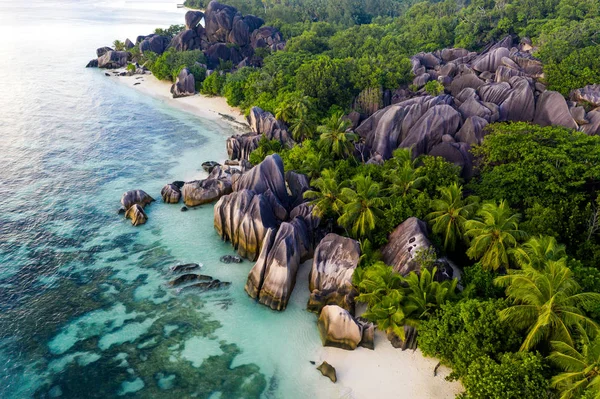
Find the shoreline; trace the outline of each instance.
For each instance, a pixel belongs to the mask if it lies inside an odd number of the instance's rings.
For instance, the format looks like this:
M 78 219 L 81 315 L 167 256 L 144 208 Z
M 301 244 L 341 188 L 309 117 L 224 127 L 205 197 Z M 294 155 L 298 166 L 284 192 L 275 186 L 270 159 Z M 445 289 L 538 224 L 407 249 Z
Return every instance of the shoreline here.
M 447 367 L 441 365 L 434 376 L 437 359 L 424 357 L 418 349 L 403 351 L 392 346 L 384 333 L 376 330 L 374 350 L 359 347 L 352 351 L 331 347 L 321 347 L 316 354 L 318 362 L 314 367 L 325 361 L 335 367 L 338 379 L 335 390 L 340 398 L 351 399 L 384 398 L 397 396 L 400 391 L 403 396 L 419 399 L 452 399 L 464 390 L 460 381 L 446 381 L 445 377 L 452 371 Z M 161 101 L 172 107 L 192 114 L 201 118 L 226 122 L 230 126 L 238 130 L 249 130 L 249 126 L 239 108 L 229 107 L 224 97 L 210 97 L 199 94 L 173 99 L 170 93 L 171 83 L 157 80 L 152 74 L 127 76 L 112 76 L 119 82 Z M 326 382 L 318 380 L 324 377 L 315 369 L 315 382 L 317 386 Z M 300 290 L 304 285 L 300 282 L 294 291 Z
M 193 96 L 173 98 L 170 92 L 172 83 L 158 80 L 155 76 L 150 73 L 141 75 L 123 76 L 113 75 L 112 72 L 121 72 L 126 71 L 123 69 L 110 70 L 111 75 L 110 78 L 114 78 L 118 82 L 154 98 L 162 101 L 172 107 L 192 114 L 205 119 L 223 121 L 238 130 L 245 132 L 250 129 L 245 117 L 239 108 L 229 106 L 225 98 L 216 96 L 212 97 L 206 96 L 198 93 Z

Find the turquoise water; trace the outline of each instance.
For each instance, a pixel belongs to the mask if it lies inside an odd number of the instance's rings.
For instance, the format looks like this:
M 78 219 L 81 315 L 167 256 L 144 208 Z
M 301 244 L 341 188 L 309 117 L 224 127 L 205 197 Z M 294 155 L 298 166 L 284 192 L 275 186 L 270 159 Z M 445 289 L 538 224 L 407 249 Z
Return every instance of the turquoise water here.
M 212 205 L 180 213 L 180 205 L 167 205 L 158 201 L 147 207 L 149 223 L 136 229 L 117 212 L 123 191 L 141 188 L 158 199 L 164 183 L 204 177 L 201 162 L 225 158 L 225 138 L 232 133 L 229 126 L 184 114 L 105 77 L 102 71 L 83 68 L 99 46 L 181 22 L 184 11 L 175 9 L 176 1 L 52 1 L 0 2 L 0 140 L 0 398 L 104 398 L 119 397 L 158 398 L 333 398 L 345 396 L 342 388 L 321 377 L 310 362 L 317 359 L 320 349 L 315 317 L 303 310 L 309 293 L 300 282 L 307 281 L 308 264 L 301 269 L 298 285 L 287 310 L 279 314 L 251 301 L 242 289 L 252 263 L 225 265 L 218 258 L 233 251 L 229 245 L 220 241 L 213 228 Z M 207 293 L 192 291 L 180 293 L 168 286 L 171 265 L 190 262 L 203 263 L 202 273 L 233 283 L 228 289 Z

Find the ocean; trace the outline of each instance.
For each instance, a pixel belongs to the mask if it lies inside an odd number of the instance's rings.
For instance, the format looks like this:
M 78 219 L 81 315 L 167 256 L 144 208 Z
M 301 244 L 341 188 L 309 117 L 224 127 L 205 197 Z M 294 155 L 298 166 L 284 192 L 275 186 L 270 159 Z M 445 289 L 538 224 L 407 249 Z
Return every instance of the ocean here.
M 152 32 L 156 28 L 182 23 L 185 10 L 175 8 L 178 1 L 66 1 L 48 0 L 12 1 L 0 0 L 0 177 L 0 399 L 39 398 L 334 398 L 349 397 L 342 386 L 333 384 L 314 369 L 321 349 L 315 316 L 305 310 L 309 290 L 299 282 L 307 280 L 308 263 L 301 269 L 296 289 L 286 312 L 275 312 L 251 300 L 243 290 L 252 262 L 220 264 L 219 257 L 234 253 L 229 243 L 221 242 L 213 227 L 213 208 L 210 204 L 183 213 L 180 206 L 161 203 L 160 192 L 162 186 L 175 180 L 191 180 L 206 176 L 201 166 L 203 161 L 225 159 L 225 138 L 233 132 L 229 125 L 184 113 L 104 76 L 104 71 L 84 68 L 99 47 Z M 203 264 L 202 273 L 232 283 L 227 289 L 209 292 L 174 289 L 167 284 L 173 277 L 169 266 L 191 262 Z M 121 195 L 129 189 L 143 189 L 158 200 L 147 207 L 148 223 L 136 228 L 118 212 Z

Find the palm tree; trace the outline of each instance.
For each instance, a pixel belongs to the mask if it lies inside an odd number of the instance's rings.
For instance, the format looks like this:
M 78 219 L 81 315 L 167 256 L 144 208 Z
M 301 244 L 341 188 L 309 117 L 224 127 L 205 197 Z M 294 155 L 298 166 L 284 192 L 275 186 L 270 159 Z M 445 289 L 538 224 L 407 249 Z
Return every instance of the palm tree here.
M 523 267 L 528 265 L 534 268 L 539 269 L 543 267 L 546 260 L 558 260 L 566 256 L 566 247 L 563 245 L 558 243 L 554 237 L 541 235 L 537 237 L 532 237 L 525 243 L 514 251 L 514 256 L 516 261 L 519 266 Z
M 314 205 L 314 212 L 317 216 L 322 217 L 326 215 L 337 214 L 338 216 L 344 205 L 344 203 L 341 199 L 343 183 L 338 183 L 335 171 L 330 169 L 326 169 L 321 173 L 321 177 L 312 181 L 311 185 L 318 190 L 309 190 L 304 193 L 304 198 L 311 200 L 310 204 Z
M 342 214 L 338 219 L 338 224 L 349 230 L 355 238 L 361 238 L 368 237 L 375 228 L 377 223 L 382 216 L 381 208 L 384 206 L 385 198 L 381 197 L 381 189 L 378 183 L 374 182 L 370 176 L 366 176 L 358 175 L 352 180 L 356 189 L 346 187 L 341 190 L 341 196 L 344 203 Z
M 396 169 L 392 170 L 389 176 L 390 185 L 388 189 L 391 195 L 400 196 L 404 198 L 408 195 L 419 194 L 419 189 L 427 179 L 425 176 L 419 176 L 418 169 L 414 168 L 411 161 L 405 161 Z
M 458 280 L 454 279 L 440 282 L 434 280 L 437 270 L 435 266 L 431 272 L 426 268 L 422 268 L 419 274 L 412 272 L 404 279 L 407 286 L 407 292 L 402 306 L 407 318 L 406 323 L 415 327 L 418 325 L 419 321 L 428 318 L 443 304 L 454 297 Z
M 518 223 L 521 215 L 512 213 L 506 201 L 502 200 L 498 205 L 494 202 L 489 203 L 485 203 L 477 213 L 481 220 L 468 220 L 465 224 L 465 235 L 472 238 L 470 246 L 466 253 L 469 258 L 479 260 L 484 268 L 491 270 L 496 270 L 500 268 L 509 268 L 509 255 L 514 247 L 515 248 L 520 240 L 526 238 L 526 233 L 518 229 Z
M 311 180 L 316 179 L 321 175 L 321 171 L 329 168 L 333 166 L 333 161 L 330 159 L 323 159 L 318 155 L 314 153 L 310 152 L 304 159 L 298 171 L 308 176 Z
M 293 118 L 290 122 L 290 131 L 294 140 L 300 142 L 306 139 L 310 139 L 312 136 L 315 129 L 315 124 L 308 114 L 303 114 Z
M 275 118 L 287 123 L 291 121 L 295 117 L 294 104 L 285 100 L 284 102 L 280 103 L 278 107 L 275 110 Z
M 552 377 L 551 386 L 559 390 L 561 394 L 560 399 L 569 399 L 582 397 L 584 393 L 591 392 L 591 396 L 584 396 L 597 399 L 600 398 L 600 338 L 596 337 L 593 341 L 583 332 L 581 338 L 581 350 L 578 350 L 576 347 L 560 341 L 554 341 L 551 343 L 554 350 L 548 358 L 565 372 Z
M 473 196 L 463 200 L 463 187 L 455 183 L 449 186 L 437 188 L 440 193 L 440 198 L 432 201 L 431 206 L 434 211 L 427 215 L 426 219 L 431 223 L 433 232 L 442 236 L 444 243 L 444 249 L 452 251 L 455 249 L 457 241 L 464 239 L 464 227 L 469 217 L 474 211 L 477 205 Z
M 566 257 L 557 261 L 551 260 L 545 262 L 543 269 L 538 270 L 528 266 L 521 270 L 510 271 L 508 275 L 497 277 L 493 282 L 497 285 L 506 288 L 506 294 L 514 303 L 499 313 L 501 319 L 510 323 L 518 328 L 525 329 L 527 333 L 526 337 L 521 346 L 522 351 L 531 349 L 544 340 L 561 341 L 573 346 L 573 341 L 571 332 L 573 328 L 582 328 L 591 333 L 596 333 L 600 327 L 592 320 L 584 315 L 582 308 L 600 300 L 600 293 L 582 293 L 579 284 L 573 279 L 571 270 L 566 266 Z
M 350 127 L 351 123 L 348 119 L 344 117 L 343 113 L 339 112 L 334 114 L 325 124 L 317 127 L 317 132 L 321 135 L 318 143 L 319 147 L 340 159 L 351 155 L 354 148 L 354 142 L 359 138 L 356 134 L 346 130 Z

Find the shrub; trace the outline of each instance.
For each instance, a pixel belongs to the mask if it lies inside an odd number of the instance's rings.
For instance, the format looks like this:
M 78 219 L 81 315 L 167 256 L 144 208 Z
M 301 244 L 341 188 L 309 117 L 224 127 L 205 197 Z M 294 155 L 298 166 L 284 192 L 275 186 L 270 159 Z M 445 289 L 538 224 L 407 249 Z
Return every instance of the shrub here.
M 224 75 L 222 75 L 218 72 L 214 72 L 203 81 L 202 87 L 200 91 L 203 95 L 216 96 L 220 94 L 226 79 Z

